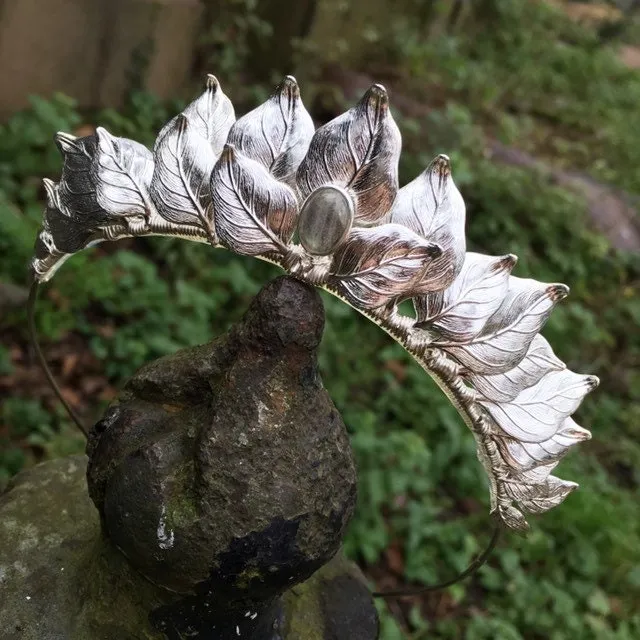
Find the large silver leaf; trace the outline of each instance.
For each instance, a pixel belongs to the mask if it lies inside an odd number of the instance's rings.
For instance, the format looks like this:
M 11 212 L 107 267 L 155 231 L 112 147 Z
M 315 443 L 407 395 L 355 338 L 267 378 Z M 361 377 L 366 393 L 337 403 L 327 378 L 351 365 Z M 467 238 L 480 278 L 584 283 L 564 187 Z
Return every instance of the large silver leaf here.
M 509 402 L 501 403 L 479 400 L 480 404 L 485 407 L 495 422 L 506 434 L 523 442 L 538 443 L 546 441 L 557 433 L 567 417 L 575 411 L 585 395 L 597 386 L 598 380 L 595 376 L 581 375 L 566 369 L 561 371 L 550 371 L 537 384 L 525 389 Z
M 186 116 L 180 114 L 174 119 L 170 129 L 161 134 L 155 148 L 155 166 L 150 190 L 152 199 L 157 211 L 163 219 L 174 224 L 193 226 L 204 230 L 212 242 L 215 242 L 215 233 L 207 209 L 209 202 L 209 179 L 215 163 L 215 155 L 210 143 L 192 126 Z
M 481 333 L 466 343 L 438 340 L 432 344 L 444 349 L 453 356 L 472 373 L 487 375 L 502 373 L 514 368 L 525 356 L 533 339 L 547 320 L 555 304 L 569 294 L 566 285 L 541 283 L 534 280 L 517 278 L 510 275 L 507 294 L 499 308 L 488 321 Z
M 544 483 L 528 484 L 524 482 L 517 480 L 505 482 L 505 489 L 508 497 L 514 500 L 518 504 L 520 508 L 527 512 L 536 514 L 545 512 L 563 502 L 566 497 L 579 486 L 576 483 L 562 480 L 554 476 L 549 476 Z
M 111 216 L 128 216 L 135 215 L 146 218 L 150 215 L 152 207 L 148 196 L 154 169 L 153 156 L 147 148 L 135 141 L 111 136 L 105 129 L 99 127 L 96 132 L 97 147 L 92 175 L 95 182 L 96 198 L 99 206 Z
M 284 184 L 276 179 L 260 164 L 242 155 L 231 146 L 227 144 L 211 176 L 211 190 L 216 229 L 223 244 L 236 253 L 254 256 L 273 252 L 286 253 L 288 243 L 294 230 L 297 214 L 297 202 L 294 192 Z
M 416 297 L 414 301 L 416 307 L 418 320 L 416 327 L 429 329 L 443 340 L 462 343 L 469 342 L 479 334 L 489 319 L 502 304 L 508 289 L 509 274 L 516 262 L 515 256 L 492 257 L 474 253 L 467 253 L 462 269 L 449 288 L 442 292 Z
M 367 226 L 377 224 L 388 214 L 398 190 L 398 163 L 401 146 L 400 133 L 389 111 L 388 97 L 385 89 L 380 85 L 373 85 L 356 106 L 318 129 L 313 136 L 308 152 L 297 171 L 297 184 L 300 195 L 303 200 L 318 187 L 331 184 L 350 190 L 356 198 L 355 224 Z
M 564 363 L 556 357 L 546 339 L 538 333 L 534 338 L 523 360 L 512 369 L 504 373 L 487 376 L 476 374 L 470 374 L 468 378 L 473 387 L 487 400 L 498 402 L 507 402 L 514 399 L 522 390 L 535 384 L 548 372 L 554 370 L 561 370 L 565 368 Z
M 386 224 L 373 228 L 356 228 L 352 230 L 347 239 L 335 252 L 330 268 L 329 286 L 356 308 L 373 309 L 383 306 L 394 300 L 408 296 L 431 262 L 440 255 L 440 248 L 403 226 L 394 224 Z
M 267 101 L 235 122 L 229 133 L 228 142 L 247 157 L 260 163 L 271 172 L 273 176 L 295 188 L 295 174 L 308 149 L 315 130 L 313 120 L 304 107 L 297 82 L 292 76 L 287 76 Z
M 186 118 L 192 131 L 208 141 L 216 160 L 222 151 L 230 130 L 235 120 L 235 115 L 232 103 L 224 93 L 216 77 L 212 75 L 208 75 L 204 93 L 186 107 L 183 112 L 168 122 L 161 130 L 156 139 L 155 153 L 163 137 L 169 132 L 175 130 L 179 119 L 181 115 Z
M 434 260 L 420 283 L 420 292 L 439 291 L 449 286 L 461 269 L 465 258 L 465 206 L 461 195 L 453 182 L 449 157 L 440 155 L 432 161 L 428 168 L 410 183 L 399 190 L 391 212 L 391 222 L 401 224 L 441 247 L 443 252 L 439 259 Z
M 591 435 L 589 431 L 577 425 L 573 419 L 570 417 L 565 419 L 559 431 L 547 440 L 537 443 L 530 443 L 506 437 L 496 439 L 499 448 L 503 458 L 508 465 L 519 471 L 525 471 L 541 465 L 547 465 L 562 458 L 569 450 L 571 446 L 590 439 Z

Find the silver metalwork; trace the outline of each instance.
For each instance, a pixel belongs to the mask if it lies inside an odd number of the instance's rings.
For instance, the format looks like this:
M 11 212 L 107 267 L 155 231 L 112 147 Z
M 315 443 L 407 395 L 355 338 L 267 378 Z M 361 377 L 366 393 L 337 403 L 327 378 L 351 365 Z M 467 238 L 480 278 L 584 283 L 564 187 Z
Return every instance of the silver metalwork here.
M 304 281 L 326 289 L 374 321 L 403 346 L 445 391 L 475 436 L 479 457 L 490 477 L 491 511 L 505 526 L 522 531 L 528 527 L 523 513 L 541 513 L 560 503 L 578 485 L 551 476 L 551 472 L 571 446 L 591 436 L 570 418 L 585 395 L 598 384 L 597 378 L 573 373 L 559 360 L 539 332 L 556 304 L 568 294 L 568 287 L 514 277 L 515 255 L 495 257 L 466 252 L 464 233 L 465 204 L 452 179 L 449 158 L 440 154 L 416 180 L 398 190 L 399 131 L 392 118 L 385 89 L 375 84 L 355 107 L 316 130 L 303 105 L 295 78 L 287 77 L 264 104 L 236 121 L 233 108 L 214 76 L 209 76 L 205 92 L 161 130 L 152 153 L 134 141 L 114 137 L 99 127 L 94 135 L 78 139 L 62 132 L 56 138 L 65 160 L 60 183 L 45 181 L 48 202 L 32 265 L 36 281 L 46 282 L 69 255 L 105 240 L 147 235 L 179 236 L 273 262 Z M 402 316 L 397 303 L 412 297 L 417 317 Z

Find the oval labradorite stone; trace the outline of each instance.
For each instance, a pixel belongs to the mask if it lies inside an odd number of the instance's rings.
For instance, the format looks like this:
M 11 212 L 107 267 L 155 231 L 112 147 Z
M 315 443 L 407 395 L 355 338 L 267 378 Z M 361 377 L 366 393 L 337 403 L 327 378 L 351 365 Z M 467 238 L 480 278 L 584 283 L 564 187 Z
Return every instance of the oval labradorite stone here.
M 298 228 L 299 239 L 305 250 L 314 255 L 327 255 L 333 252 L 346 235 L 350 229 L 354 218 L 354 206 L 351 197 L 342 189 L 332 186 L 323 186 L 311 193 L 304 203 L 299 217 Z

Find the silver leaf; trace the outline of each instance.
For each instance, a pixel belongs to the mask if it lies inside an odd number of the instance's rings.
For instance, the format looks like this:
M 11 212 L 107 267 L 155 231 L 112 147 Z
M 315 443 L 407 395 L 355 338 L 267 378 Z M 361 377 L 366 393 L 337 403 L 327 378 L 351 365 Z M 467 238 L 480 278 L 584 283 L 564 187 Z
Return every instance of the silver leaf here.
M 496 512 L 499 519 L 509 528 L 523 534 L 529 530 L 529 526 L 523 514 L 516 508 L 511 505 L 498 505 Z
M 562 458 L 569 451 L 570 447 L 591 438 L 590 432 L 577 425 L 573 419 L 570 417 L 565 419 L 559 431 L 547 440 L 537 443 L 530 443 L 510 438 L 497 438 L 496 441 L 505 462 L 518 471 L 525 471 L 541 465 L 547 465 Z
M 551 472 L 555 469 L 558 464 L 558 461 L 554 461 L 546 464 L 537 466 L 527 470 L 521 470 L 516 473 L 511 475 L 509 481 L 527 485 L 528 496 L 535 494 L 536 486 L 546 482 Z
M 297 82 L 292 76 L 287 76 L 274 93 L 266 102 L 236 121 L 229 133 L 228 142 L 245 156 L 258 162 L 268 169 L 275 178 L 295 187 L 295 174 L 308 149 L 315 130 L 313 120 L 304 107 Z
M 534 338 L 523 360 L 515 367 L 505 373 L 487 376 L 471 374 L 467 378 L 472 385 L 485 399 L 496 402 L 506 402 L 514 399 L 522 390 L 535 384 L 548 372 L 554 370 L 561 370 L 565 368 L 564 363 L 556 357 L 547 341 L 538 333 Z
M 517 278 L 510 275 L 508 291 L 499 308 L 490 318 L 480 334 L 466 343 L 439 340 L 433 343 L 447 351 L 471 372 L 484 375 L 493 375 L 513 369 L 524 357 L 533 339 L 543 326 L 556 303 L 567 296 L 568 289 L 565 285 L 540 283 L 534 280 Z
M 38 281 L 45 282 L 50 279 L 65 260 L 72 254 L 95 244 L 104 239 L 104 233 L 102 229 L 96 226 L 96 216 L 92 215 L 70 214 L 62 202 L 59 187 L 49 179 L 43 180 L 47 196 L 47 204 L 43 219 L 43 224 L 35 244 L 35 255 L 31 262 L 33 273 Z
M 356 308 L 375 309 L 399 298 L 406 297 L 432 261 L 440 255 L 440 248 L 403 226 L 394 224 L 386 224 L 371 229 L 363 228 L 353 228 L 347 239 L 335 252 L 330 268 L 329 286 Z
M 171 127 L 159 138 L 155 148 L 155 166 L 150 191 L 153 202 L 158 213 L 165 220 L 176 225 L 188 225 L 202 229 L 208 234 L 212 242 L 215 243 L 215 233 L 207 209 L 209 202 L 209 179 L 215 163 L 215 155 L 209 143 L 190 123 L 186 116 L 180 114 L 174 119 Z
M 454 342 L 469 342 L 479 334 L 488 320 L 497 310 L 503 301 L 508 289 L 509 274 L 516 262 L 515 256 L 509 255 L 498 257 L 487 256 L 475 253 L 467 253 L 462 269 L 449 288 L 440 293 L 421 296 L 414 299 L 418 320 L 416 327 L 429 329 L 442 339 Z
M 426 170 L 411 182 L 399 190 L 391 211 L 391 222 L 401 224 L 441 247 L 443 252 L 440 258 L 432 263 L 420 284 L 420 292 L 437 291 L 449 286 L 460 271 L 464 262 L 466 244 L 464 227 L 465 223 L 465 206 L 461 195 L 453 182 L 449 157 L 440 154 Z
M 297 185 L 302 201 L 317 188 L 327 184 L 332 184 L 350 190 L 356 198 L 355 220 L 358 225 L 369 226 L 378 223 L 387 215 L 396 195 L 398 187 L 398 163 L 401 146 L 400 133 L 389 111 L 388 97 L 385 89 L 380 85 L 373 85 L 356 106 L 318 129 L 313 137 L 307 154 L 297 170 Z
M 97 146 L 97 139 L 95 135 L 79 138 L 59 131 L 55 137 L 56 142 L 64 160 L 61 178 L 59 185 L 59 195 L 61 204 L 71 216 L 79 215 L 90 218 L 96 223 L 103 222 L 108 219 L 108 215 L 97 202 L 93 169 Z
M 212 75 L 208 75 L 204 93 L 186 107 L 182 113 L 175 117 L 166 124 L 157 136 L 154 153 L 165 135 L 176 128 L 180 115 L 186 118 L 192 131 L 208 141 L 210 145 L 215 159 L 219 157 L 226 142 L 230 130 L 235 120 L 235 115 L 232 103 L 224 93 L 216 77 Z
M 562 480 L 554 476 L 549 476 L 545 482 L 540 484 L 530 485 L 517 481 L 505 483 L 507 494 L 510 498 L 517 502 L 520 508 L 529 513 L 537 514 L 545 512 L 563 502 L 566 497 L 579 486 L 575 483 Z
M 92 174 L 96 190 L 96 198 L 99 206 L 111 216 L 127 216 L 136 215 L 146 218 L 150 215 L 152 206 L 149 199 L 149 191 L 154 169 L 153 156 L 147 148 L 140 144 L 131 140 L 112 137 L 103 127 L 96 130 L 97 146 Z
M 46 244 L 51 251 L 70 254 L 85 248 L 88 243 L 97 230 L 95 219 L 91 216 L 71 215 L 62 202 L 58 185 L 45 178 L 43 182 L 47 196 L 47 204 L 44 215 L 43 228 L 49 235 Z
M 271 176 L 263 166 L 239 153 L 231 145 L 227 145 L 214 169 L 211 179 L 211 189 L 216 229 L 223 244 L 236 253 L 255 256 L 272 252 L 287 253 L 288 243 L 294 230 L 297 216 L 297 202 L 294 192 L 288 187 Z
M 595 376 L 579 375 L 566 369 L 561 371 L 550 371 L 536 384 L 523 390 L 511 402 L 497 403 L 479 399 L 479 404 L 485 407 L 495 422 L 506 434 L 523 442 L 543 442 L 556 434 L 567 417 L 575 411 L 585 395 L 597 386 L 598 380 Z

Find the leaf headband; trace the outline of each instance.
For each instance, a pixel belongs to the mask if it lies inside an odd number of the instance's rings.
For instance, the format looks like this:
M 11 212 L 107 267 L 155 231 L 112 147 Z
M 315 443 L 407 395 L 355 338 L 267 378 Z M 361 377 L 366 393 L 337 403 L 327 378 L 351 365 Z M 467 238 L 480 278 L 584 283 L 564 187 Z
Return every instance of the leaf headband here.
M 542 513 L 561 503 L 577 485 L 550 474 L 571 446 L 591 436 L 570 418 L 586 394 L 597 386 L 598 378 L 568 371 L 539 332 L 556 304 L 569 294 L 567 286 L 511 276 L 517 257 L 510 255 L 494 257 L 465 251 L 465 204 L 451 177 L 449 158 L 441 154 L 410 184 L 398 189 L 398 165 L 402 138 L 389 110 L 388 96 L 382 85 L 373 85 L 355 107 L 316 130 L 303 105 L 296 80 L 288 75 L 266 102 L 236 121 L 232 104 L 213 75 L 208 77 L 205 92 L 160 130 L 152 152 L 133 140 L 114 137 L 102 128 L 82 139 L 60 132 L 55 138 L 65 160 L 59 184 L 45 179 L 48 202 L 32 262 L 34 277 L 33 304 L 38 283 L 48 281 L 68 256 L 105 240 L 154 235 L 181 237 L 275 263 L 300 280 L 325 289 L 371 319 L 402 345 L 447 394 L 476 439 L 478 456 L 489 477 L 492 515 L 505 527 L 524 532 L 528 527 L 524 513 Z M 412 298 L 416 318 L 399 314 L 397 304 Z

